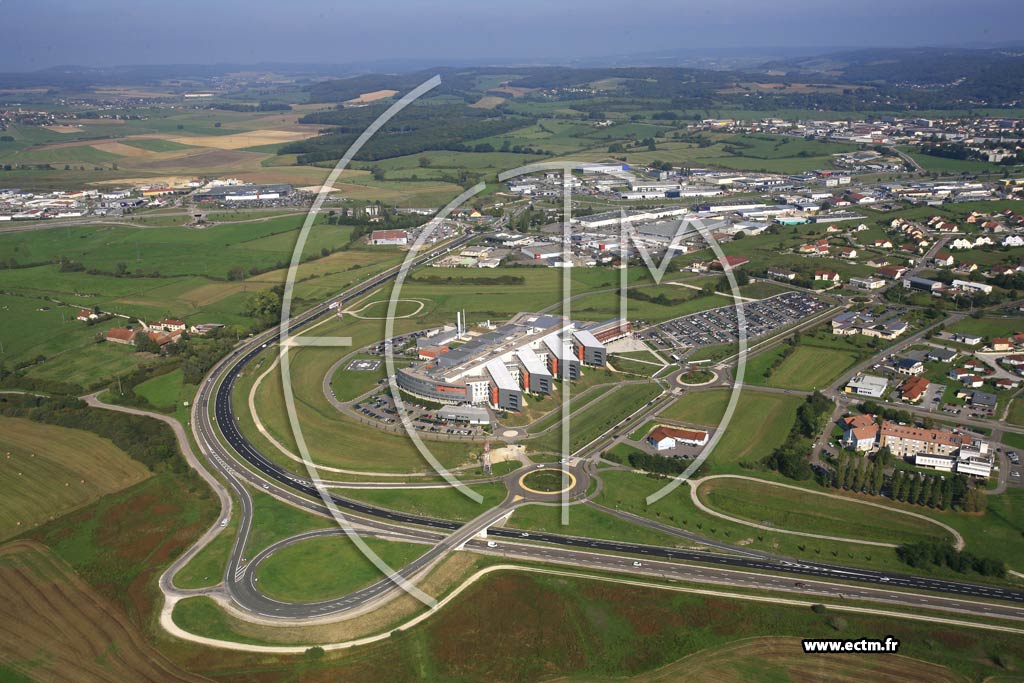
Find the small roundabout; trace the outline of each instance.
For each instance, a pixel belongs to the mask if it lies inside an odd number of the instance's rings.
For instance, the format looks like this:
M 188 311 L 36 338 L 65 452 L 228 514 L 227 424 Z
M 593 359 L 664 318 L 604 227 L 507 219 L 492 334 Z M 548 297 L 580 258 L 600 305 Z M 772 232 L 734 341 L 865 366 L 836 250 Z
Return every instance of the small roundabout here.
M 563 498 L 574 501 L 584 498 L 590 482 L 589 474 L 581 467 L 561 464 L 557 465 L 535 465 L 526 471 L 516 471 L 505 481 L 514 499 L 550 503 L 560 502 Z

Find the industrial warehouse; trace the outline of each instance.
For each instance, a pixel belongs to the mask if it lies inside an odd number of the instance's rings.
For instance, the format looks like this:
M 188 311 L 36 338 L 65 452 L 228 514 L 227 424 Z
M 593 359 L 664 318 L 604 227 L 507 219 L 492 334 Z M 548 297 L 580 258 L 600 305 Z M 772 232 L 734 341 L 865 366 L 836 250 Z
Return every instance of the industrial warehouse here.
M 546 395 L 552 393 L 554 379 L 573 381 L 580 378 L 583 366 L 604 367 L 606 363 L 606 343 L 631 334 L 631 325 L 626 320 L 614 319 L 600 323 L 577 323 L 559 316 L 528 313 L 519 313 L 506 323 L 484 333 L 469 333 L 460 314 L 454 331 L 420 340 L 420 356 L 425 361 L 397 371 L 395 380 L 402 390 L 419 397 L 449 404 L 488 404 L 496 409 L 518 412 L 523 408 L 523 393 Z

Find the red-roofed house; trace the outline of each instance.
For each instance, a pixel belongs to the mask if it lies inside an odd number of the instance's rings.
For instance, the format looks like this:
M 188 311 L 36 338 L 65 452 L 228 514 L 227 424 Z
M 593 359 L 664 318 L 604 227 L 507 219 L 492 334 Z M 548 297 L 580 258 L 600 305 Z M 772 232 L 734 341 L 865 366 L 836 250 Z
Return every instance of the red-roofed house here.
M 108 329 L 105 339 L 110 342 L 128 345 L 134 345 L 134 338 L 136 331 L 129 328 L 119 327 Z
M 901 399 L 912 404 L 920 401 L 930 384 L 928 379 L 918 376 L 907 378 L 898 388 Z
M 749 258 L 740 256 L 727 255 L 725 258 L 725 262 L 731 270 L 749 263 Z M 714 269 L 724 270 L 721 259 L 716 259 L 713 264 Z
M 1013 349 L 1013 345 L 1008 338 L 993 338 L 991 344 L 992 350 L 997 352 L 1010 351 Z
M 172 332 L 177 331 L 183 331 L 187 328 L 186 321 L 179 319 L 169 319 L 169 318 L 158 322 L 150 327 Z
M 371 233 L 369 239 L 369 244 L 374 245 L 383 245 L 404 246 L 408 244 L 408 232 L 404 230 L 376 230 Z
M 678 445 L 704 446 L 709 438 L 708 431 L 658 426 L 648 436 L 647 441 L 659 451 L 675 449 Z
M 839 420 L 844 430 L 844 434 L 840 441 L 844 447 L 852 447 L 859 451 L 867 451 L 872 449 L 879 434 L 879 427 L 873 415 L 856 415 Z

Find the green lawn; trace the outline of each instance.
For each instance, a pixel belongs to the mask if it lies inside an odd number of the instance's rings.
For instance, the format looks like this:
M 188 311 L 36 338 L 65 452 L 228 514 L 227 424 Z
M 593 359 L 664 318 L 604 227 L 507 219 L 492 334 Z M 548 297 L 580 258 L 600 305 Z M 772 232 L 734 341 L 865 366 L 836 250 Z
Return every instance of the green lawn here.
M 663 681 L 778 683 L 809 680 L 886 681 L 983 681 L 1010 683 L 1024 650 L 1018 635 L 868 614 L 813 610 L 808 608 L 670 591 L 652 587 L 626 587 L 580 578 L 506 572 L 494 573 L 473 586 L 435 617 L 371 647 L 367 654 L 302 665 L 335 681 L 387 680 L 535 681 L 553 679 L 647 683 Z M 901 643 L 898 657 L 852 657 L 816 659 L 801 652 L 800 638 L 859 638 L 864 634 L 880 638 L 890 635 Z M 201 635 L 247 642 L 251 639 L 237 636 L 223 614 L 209 598 L 189 598 L 175 605 L 174 622 Z M 231 673 L 243 678 L 258 679 L 267 669 L 259 664 L 237 664 Z
M 245 551 L 249 557 L 275 542 L 303 532 L 335 527 L 336 523 L 332 520 L 306 512 L 278 500 L 267 494 L 260 492 L 252 493 L 254 511 L 252 528 Z
M 862 498 L 846 500 L 839 496 L 829 497 L 755 481 L 735 479 L 715 479 L 702 484 L 698 490 L 701 500 L 711 508 L 730 516 L 781 529 L 822 534 L 833 536 L 892 543 L 911 543 L 925 541 L 953 541 L 952 536 L 938 526 L 910 516 L 854 502 Z
M 179 399 L 183 385 L 183 374 L 181 369 L 177 369 L 170 372 L 154 377 L 136 386 L 135 392 L 157 408 L 165 410 L 175 407 Z
M 374 371 L 354 370 L 349 370 L 348 367 L 353 361 L 363 356 L 357 356 L 340 365 L 331 379 L 331 388 L 336 398 L 341 401 L 350 401 L 378 386 L 379 381 L 387 377 L 387 368 L 383 358 L 366 356 L 366 358 L 381 361 L 379 367 Z M 395 364 L 396 368 L 408 366 L 410 363 L 396 359 Z
M 611 515 L 586 505 L 573 505 L 568 508 L 568 525 L 562 525 L 562 508 L 558 506 L 526 505 L 516 509 L 506 526 L 516 529 L 593 538 L 651 544 L 663 546 L 674 546 L 684 542 L 677 537 L 623 521 Z
M 854 365 L 859 358 L 852 352 L 816 346 L 802 345 L 796 347 L 770 375 L 766 377 L 770 364 L 790 347 L 781 345 L 768 352 L 758 355 L 748 361 L 745 381 L 754 384 L 761 384 L 772 387 L 809 391 L 827 387 L 845 371 Z
M 947 331 L 968 334 L 974 334 L 982 336 L 989 340 L 994 337 L 1006 337 L 1018 332 L 1024 331 L 1024 319 L 1017 317 L 979 318 L 967 317 L 949 327 Z
M 380 571 L 346 535 L 341 534 L 303 540 L 279 549 L 261 562 L 256 571 L 260 590 L 273 599 L 289 602 L 307 602 L 324 600 L 345 595 L 368 585 L 383 577 Z M 394 542 L 369 537 L 364 539 L 368 546 L 393 570 L 399 569 L 426 552 L 428 545 Z
M 1012 399 L 1006 420 L 1012 424 L 1020 426 L 1024 426 L 1024 399 L 1018 398 L 1013 400 Z
M 640 383 L 624 385 L 590 404 L 581 412 L 573 417 L 570 423 L 569 449 L 573 452 L 589 443 L 616 423 L 662 393 L 661 387 L 655 384 Z M 528 442 L 534 450 L 560 452 L 562 446 L 561 430 L 555 429 Z
M 468 521 L 501 503 L 508 493 L 503 483 L 487 483 L 468 487 L 483 497 L 483 502 L 479 504 L 467 497 L 456 489 L 446 486 L 442 488 L 419 489 L 413 488 L 396 490 L 372 489 L 334 489 L 334 493 L 338 496 L 408 513 L 438 518 L 462 521 Z

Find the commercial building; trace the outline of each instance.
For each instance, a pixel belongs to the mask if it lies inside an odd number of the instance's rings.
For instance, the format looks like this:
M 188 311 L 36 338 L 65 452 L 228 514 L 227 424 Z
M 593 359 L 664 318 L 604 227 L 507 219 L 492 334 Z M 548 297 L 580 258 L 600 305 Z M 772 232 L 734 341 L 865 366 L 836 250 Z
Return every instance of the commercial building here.
M 523 390 L 534 394 L 546 395 L 552 393 L 552 376 L 542 360 L 529 346 L 517 349 L 515 356 L 520 368 L 520 385 Z
M 579 323 L 554 315 L 520 313 L 504 324 L 484 333 L 466 332 L 460 321 L 454 336 L 444 340 L 449 350 L 396 372 L 397 385 L 404 391 L 416 396 L 447 404 L 490 405 L 501 410 L 520 411 L 524 404 L 524 394 L 546 395 L 552 392 L 554 378 L 573 381 L 581 376 L 583 366 L 604 367 L 606 360 L 606 351 L 600 335 L 610 337 L 629 329 L 626 321 L 616 320 L 599 323 Z
M 194 192 L 192 196 L 195 201 L 211 201 L 234 202 L 271 200 L 283 198 L 291 194 L 293 186 L 286 184 L 224 184 L 208 186 Z
M 476 406 L 464 405 L 462 406 L 446 406 L 437 411 L 437 415 L 438 419 L 451 422 L 462 422 L 474 425 L 483 425 L 490 424 L 490 417 L 486 408 Z
M 962 446 L 953 453 L 941 454 L 918 453 L 914 457 L 915 466 L 933 469 L 940 471 L 949 472 L 984 478 L 990 477 L 994 462 L 994 455 L 988 451 L 988 443 L 978 441 Z
M 379 230 L 371 232 L 368 241 L 370 245 L 391 246 L 404 246 L 408 244 L 408 232 L 404 230 Z
M 598 367 L 603 367 L 606 363 L 606 348 L 592 333 L 585 329 L 573 331 L 573 345 L 577 357 L 582 364 Z
M 888 384 L 887 380 L 881 377 L 869 375 L 859 375 L 848 381 L 844 392 L 874 398 L 881 398 L 884 394 L 887 388 Z
M 879 439 L 879 447 L 888 447 L 897 458 L 915 457 L 919 454 L 944 456 L 949 455 L 957 450 L 965 443 L 969 443 L 969 439 L 963 435 L 940 429 L 927 429 L 885 421 L 880 428 Z

